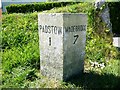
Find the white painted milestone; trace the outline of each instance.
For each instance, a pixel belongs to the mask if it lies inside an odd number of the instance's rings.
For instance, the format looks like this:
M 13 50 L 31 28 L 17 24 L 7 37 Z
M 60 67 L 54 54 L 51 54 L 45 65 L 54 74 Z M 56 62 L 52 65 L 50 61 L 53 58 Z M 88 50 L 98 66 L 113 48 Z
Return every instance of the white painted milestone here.
M 40 65 L 41 73 L 45 76 L 49 77 L 50 78 L 54 78 L 60 80 L 66 80 L 73 76 L 74 76 L 81 73 L 83 71 L 84 67 L 85 46 L 86 40 L 86 36 L 87 20 L 87 16 L 86 14 L 74 13 L 41 13 L 39 14 L 38 15 L 38 22 L 39 36 L 40 54 Z

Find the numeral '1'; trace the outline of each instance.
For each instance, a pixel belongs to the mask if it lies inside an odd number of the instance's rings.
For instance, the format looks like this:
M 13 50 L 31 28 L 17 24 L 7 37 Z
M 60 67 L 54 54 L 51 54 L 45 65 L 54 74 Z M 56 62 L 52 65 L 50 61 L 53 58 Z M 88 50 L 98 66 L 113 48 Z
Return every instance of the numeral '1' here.
M 51 46 L 51 37 L 49 37 L 49 46 Z

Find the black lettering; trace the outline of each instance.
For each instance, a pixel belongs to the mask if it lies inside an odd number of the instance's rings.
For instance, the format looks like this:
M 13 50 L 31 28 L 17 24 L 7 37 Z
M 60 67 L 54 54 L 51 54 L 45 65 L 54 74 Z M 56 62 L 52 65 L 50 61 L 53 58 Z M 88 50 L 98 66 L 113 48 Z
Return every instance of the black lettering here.
M 72 32 L 85 31 L 86 29 L 86 25 L 80 25 L 76 26 L 64 27 L 65 32 Z
M 71 32 L 74 32 L 74 26 L 71 26 Z
M 78 27 L 78 31 L 80 31 L 80 25 L 76 26 Z
M 51 37 L 49 37 L 49 46 L 51 46 Z
M 39 30 L 40 30 L 45 33 L 53 34 L 57 34 L 58 35 L 62 34 L 62 27 L 53 26 L 43 25 L 45 26 L 39 25 Z M 70 27 L 67 28 L 68 30 L 69 28 Z M 65 30 L 66 30 L 66 29 L 65 28 Z M 70 31 L 71 30 L 69 30 L 69 31 Z
M 79 27 L 79 31 L 82 31 L 82 25 L 79 25 L 80 29 Z
M 47 25 L 45 25 L 45 33 L 48 33 Z
M 68 32 L 71 32 L 70 27 L 68 27 Z
M 69 29 L 70 28 L 66 27 L 64 28 L 65 32 L 69 32 L 68 28 Z
M 48 30 L 49 35 L 51 33 L 50 26 L 48 26 L 47 28 Z
M 45 29 L 43 25 L 42 30 L 42 32 L 45 32 Z
M 54 26 L 54 34 L 57 34 L 57 28 L 58 27 Z
M 74 35 L 75 39 L 76 40 L 72 43 L 75 44 L 79 36 L 80 35 Z
M 39 29 L 41 30 L 42 29 L 42 25 L 39 25 Z
M 79 31 L 78 26 L 75 26 L 76 33 L 77 32 Z
M 54 32 L 53 29 L 54 31 L 53 27 L 55 26 L 51 26 L 52 35 Z
M 83 25 L 83 29 L 85 32 L 86 28 L 86 25 Z
M 62 28 L 60 26 L 58 29 L 58 35 L 62 34 Z

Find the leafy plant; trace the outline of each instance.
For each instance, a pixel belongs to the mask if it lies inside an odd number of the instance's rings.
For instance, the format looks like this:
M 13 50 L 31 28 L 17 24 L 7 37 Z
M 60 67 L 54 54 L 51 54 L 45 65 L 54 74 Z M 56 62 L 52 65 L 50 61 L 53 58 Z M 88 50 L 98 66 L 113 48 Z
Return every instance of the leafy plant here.
M 37 11 L 38 13 L 38 11 L 49 10 L 55 7 L 60 7 L 68 5 L 72 4 L 71 5 L 76 3 L 78 2 L 45 2 L 47 3 L 43 2 L 39 2 L 41 3 L 37 3 L 23 4 L 13 4 L 6 7 L 8 13 L 28 13 Z

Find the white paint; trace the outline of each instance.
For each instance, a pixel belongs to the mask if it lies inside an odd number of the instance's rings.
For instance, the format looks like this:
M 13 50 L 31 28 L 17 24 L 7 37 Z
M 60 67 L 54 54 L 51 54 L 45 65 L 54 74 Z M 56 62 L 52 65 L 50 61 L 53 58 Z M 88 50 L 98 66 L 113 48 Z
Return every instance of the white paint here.
M 120 37 L 113 37 L 113 46 L 118 47 L 120 47 Z

